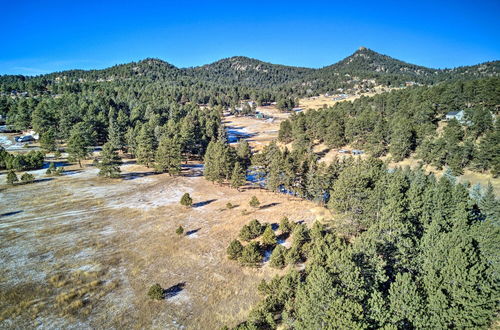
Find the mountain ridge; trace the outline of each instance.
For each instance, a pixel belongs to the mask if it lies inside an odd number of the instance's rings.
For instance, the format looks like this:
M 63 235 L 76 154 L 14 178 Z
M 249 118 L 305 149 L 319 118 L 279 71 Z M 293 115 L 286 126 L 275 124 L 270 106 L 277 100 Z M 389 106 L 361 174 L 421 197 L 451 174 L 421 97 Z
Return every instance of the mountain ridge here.
M 244 87 L 262 89 L 272 89 L 279 88 L 298 95 L 305 95 L 342 89 L 359 89 L 368 90 L 376 85 L 389 86 L 399 86 L 408 82 L 429 85 L 456 78 L 471 79 L 500 75 L 500 61 L 491 61 L 469 66 L 465 66 L 449 69 L 435 69 L 405 62 L 362 46 L 349 56 L 333 64 L 320 68 L 308 68 L 271 63 L 244 56 L 234 56 L 196 67 L 180 68 L 159 58 L 146 58 L 140 61 L 114 65 L 108 68 L 91 70 L 68 70 L 36 76 L 8 75 L 0 76 L 0 84 L 10 84 L 20 81 L 46 81 L 54 83 L 62 80 L 72 82 L 99 82 L 123 80 L 145 79 L 149 81 L 162 81 L 176 85 L 190 85 L 201 83 L 205 85 L 233 87 Z

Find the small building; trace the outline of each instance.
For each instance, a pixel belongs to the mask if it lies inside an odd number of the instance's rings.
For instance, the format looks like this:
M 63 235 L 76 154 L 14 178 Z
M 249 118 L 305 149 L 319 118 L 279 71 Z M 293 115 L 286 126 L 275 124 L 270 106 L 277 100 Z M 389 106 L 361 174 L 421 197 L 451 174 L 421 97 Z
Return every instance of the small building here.
M 350 152 L 350 151 L 345 149 L 341 149 L 340 148 L 339 153 L 345 154 L 349 154 Z
M 364 151 L 362 150 L 353 149 L 352 152 L 353 155 L 360 155 L 364 154 Z
M 294 111 L 298 113 L 303 111 L 303 109 L 301 108 L 293 108 L 293 112 Z
M 464 115 L 464 111 L 462 110 L 458 111 L 452 111 L 447 113 L 445 117 L 446 122 L 447 121 L 451 121 L 449 120 L 455 119 L 460 122 L 463 122 Z

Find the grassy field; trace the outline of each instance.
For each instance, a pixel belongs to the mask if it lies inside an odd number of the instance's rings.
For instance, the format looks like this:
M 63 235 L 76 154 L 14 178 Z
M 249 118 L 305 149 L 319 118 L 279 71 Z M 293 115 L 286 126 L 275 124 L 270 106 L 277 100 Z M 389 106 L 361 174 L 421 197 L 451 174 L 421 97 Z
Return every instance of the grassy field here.
M 0 269 L 0 328 L 23 328 L 39 326 L 45 328 L 166 328 L 215 329 L 225 324 L 232 326 L 244 319 L 252 305 L 259 299 L 256 288 L 259 281 L 279 273 L 265 264 L 259 269 L 242 268 L 236 263 L 226 259 L 225 250 L 230 241 L 236 237 L 242 225 L 255 218 L 263 222 L 278 222 L 282 216 L 287 216 L 292 220 L 310 223 L 318 217 L 327 217 L 326 211 L 312 203 L 298 200 L 248 187 L 243 192 L 209 183 L 200 176 L 201 166 L 191 163 L 181 176 L 156 175 L 146 168 L 130 163 L 122 166 L 123 179 L 110 180 L 97 177 L 97 169 L 89 165 L 82 170 L 71 166 L 63 177 L 45 178 L 42 171 L 34 171 L 39 181 L 33 184 L 10 187 L 0 185 L 0 255 L 3 263 Z M 157 282 L 171 293 L 164 301 L 152 301 L 146 295 L 148 287 Z M 178 204 L 183 192 L 189 192 L 194 200 L 194 208 L 185 208 Z M 261 201 L 261 208 L 253 209 L 247 204 L 253 194 Z M 181 224 L 188 233 L 180 238 L 174 231 Z M 228 201 L 237 207 L 230 210 L 225 208 Z M 6 179 L 1 174 L 0 183 Z

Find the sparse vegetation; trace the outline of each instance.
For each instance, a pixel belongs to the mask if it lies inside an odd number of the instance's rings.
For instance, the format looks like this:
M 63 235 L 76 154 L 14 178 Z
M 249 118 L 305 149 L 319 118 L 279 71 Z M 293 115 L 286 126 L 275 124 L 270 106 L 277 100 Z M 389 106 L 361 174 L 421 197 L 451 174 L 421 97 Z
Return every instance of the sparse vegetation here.
M 162 287 L 158 284 L 156 283 L 150 287 L 147 294 L 150 299 L 155 300 L 160 300 L 164 299 L 164 291 Z
M 191 207 L 193 202 L 191 196 L 190 197 L 189 193 L 184 193 L 182 197 L 181 196 L 180 204 L 187 207 Z
M 249 201 L 249 205 L 254 208 L 258 208 L 260 206 L 260 202 L 256 196 L 252 196 L 251 200 Z

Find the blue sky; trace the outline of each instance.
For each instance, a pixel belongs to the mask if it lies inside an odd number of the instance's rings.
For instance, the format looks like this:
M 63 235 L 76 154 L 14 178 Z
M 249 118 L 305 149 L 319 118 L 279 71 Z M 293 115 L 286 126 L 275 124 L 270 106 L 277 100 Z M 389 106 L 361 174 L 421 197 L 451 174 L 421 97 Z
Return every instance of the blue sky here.
M 0 26 L 2 33 L 0 45 L 0 74 L 22 74 L 33 75 L 75 68 L 84 69 L 101 68 L 151 57 L 160 58 L 179 67 L 197 66 L 230 56 L 243 55 L 274 63 L 310 67 L 320 67 L 332 64 L 351 54 L 361 45 L 411 63 L 440 68 L 476 64 L 481 62 L 500 59 L 500 1 L 354 1 L 243 1 L 105 1 L 14 1 L 0 0 Z

